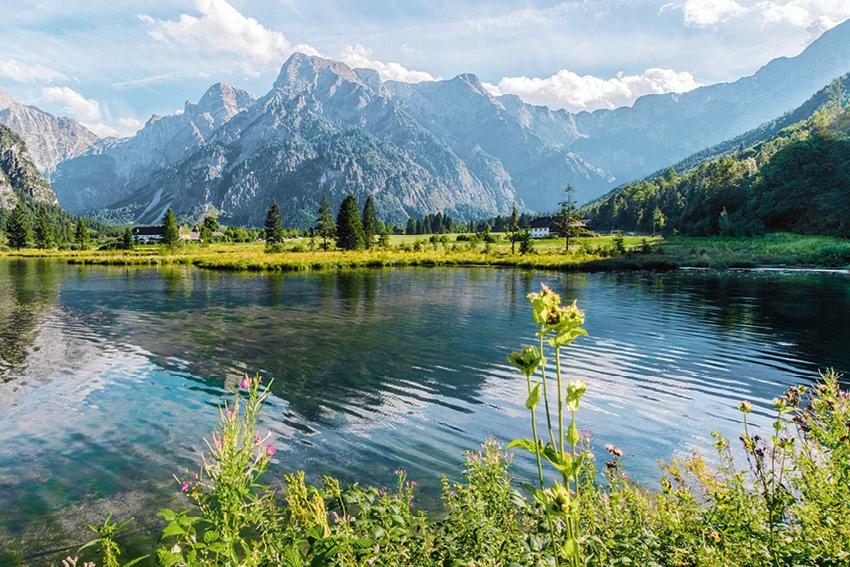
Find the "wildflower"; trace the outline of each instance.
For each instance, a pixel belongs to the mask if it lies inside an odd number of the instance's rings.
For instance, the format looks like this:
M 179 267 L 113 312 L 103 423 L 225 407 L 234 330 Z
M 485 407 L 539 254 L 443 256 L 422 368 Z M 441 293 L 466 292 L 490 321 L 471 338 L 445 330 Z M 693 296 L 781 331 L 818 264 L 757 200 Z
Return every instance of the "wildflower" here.
M 560 296 L 556 293 L 551 291 L 549 287 L 543 284 L 539 293 L 530 293 L 527 297 L 532 304 L 532 313 L 535 323 L 542 325 L 547 325 L 552 318 L 556 316 L 552 314 L 560 304 Z
M 226 415 L 228 419 L 233 419 L 234 417 L 234 408 L 232 407 L 227 407 L 225 411 Z
M 565 514 L 569 512 L 570 504 L 569 500 L 570 500 L 568 491 L 564 486 L 556 482 L 552 487 L 544 490 L 543 493 L 548 501 L 550 507 L 553 512 Z
M 174 554 L 178 554 L 181 553 L 182 550 L 178 543 L 177 545 L 176 542 L 173 547 L 172 547 L 170 551 Z
M 605 449 L 613 456 L 619 458 L 621 458 L 624 454 L 622 450 L 609 443 L 605 445 Z
M 532 346 L 527 346 L 520 352 L 514 352 L 509 356 L 508 361 L 520 371 L 523 376 L 529 377 L 534 374 L 543 360 L 541 355 L 538 349 Z
M 248 376 L 246 374 L 240 383 L 240 388 L 244 390 L 246 390 L 250 389 L 251 385 L 251 378 Z
M 740 411 L 745 414 L 749 414 L 752 410 L 752 404 L 748 401 L 741 401 L 738 407 L 739 411 Z
M 181 482 L 181 486 L 180 490 L 182 493 L 186 493 L 189 489 L 191 485 L 189 481 L 188 480 Z
M 277 451 L 272 445 L 266 445 L 265 450 L 265 454 L 270 457 L 271 457 L 275 455 Z

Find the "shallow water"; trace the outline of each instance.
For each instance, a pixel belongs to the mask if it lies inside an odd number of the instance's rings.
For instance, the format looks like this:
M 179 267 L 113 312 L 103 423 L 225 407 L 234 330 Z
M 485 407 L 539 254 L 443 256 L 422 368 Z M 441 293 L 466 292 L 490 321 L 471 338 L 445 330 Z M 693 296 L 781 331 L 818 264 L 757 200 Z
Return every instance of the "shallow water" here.
M 850 277 L 841 274 L 684 271 L 671 273 L 573 274 L 479 268 L 414 268 L 283 275 L 246 275 L 183 269 L 80 267 L 50 261 L 4 260 L 0 262 L 0 546 L 17 555 L 83 541 L 83 526 L 114 510 L 116 517 L 135 516 L 142 530 L 154 510 L 179 498 L 172 474 L 197 462 L 202 438 L 214 426 L 221 397 L 246 371 L 274 379 L 273 394 L 261 428 L 270 431 L 278 450 L 270 478 L 292 469 L 307 469 L 312 477 L 333 473 L 348 481 L 389 484 L 396 468 L 407 468 L 421 487 L 423 505 L 434 505 L 441 474 L 456 475 L 464 453 L 492 435 L 504 442 L 530 433 L 523 405 L 526 386 L 504 362 L 509 352 L 535 340 L 525 295 L 544 282 L 585 309 L 590 338 L 580 339 L 564 358 L 568 377 L 582 377 L 590 386 L 579 422 L 600 447 L 610 441 L 625 451 L 628 472 L 650 485 L 658 479 L 657 460 L 708 446 L 712 429 L 736 438 L 739 427 L 738 400 L 753 400 L 756 423 L 767 424 L 770 399 L 792 384 L 810 381 L 822 367 L 850 370 L 847 335 L 850 324 Z M 520 480 L 533 478 L 532 462 L 519 455 L 515 471 Z

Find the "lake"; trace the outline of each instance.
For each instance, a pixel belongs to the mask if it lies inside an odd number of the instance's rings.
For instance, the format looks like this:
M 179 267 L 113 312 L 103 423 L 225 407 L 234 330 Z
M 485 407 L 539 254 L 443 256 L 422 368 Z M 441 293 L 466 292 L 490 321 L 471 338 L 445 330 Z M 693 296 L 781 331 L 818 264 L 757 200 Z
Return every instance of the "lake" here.
M 589 338 L 581 338 L 563 356 L 568 377 L 584 379 L 590 386 L 578 418 L 598 449 L 610 441 L 625 451 L 625 470 L 651 487 L 660 478 L 656 460 L 711 447 L 710 430 L 736 438 L 739 428 L 738 401 L 752 400 L 756 426 L 768 425 L 770 400 L 790 385 L 811 381 L 822 367 L 850 370 L 850 276 L 826 273 L 676 271 L 668 273 L 613 273 L 581 274 L 477 268 L 414 268 L 277 275 L 237 274 L 182 268 L 161 269 L 77 266 L 46 260 L 0 260 L 0 548 L 11 554 L 33 554 L 85 541 L 84 527 L 113 511 L 118 519 L 133 516 L 142 534 L 157 508 L 181 502 L 173 474 L 196 467 L 205 436 L 215 424 L 220 400 L 247 372 L 275 380 L 260 430 L 269 431 L 278 450 L 268 477 L 272 482 L 287 470 L 306 469 L 313 480 L 330 473 L 345 480 L 387 485 L 396 469 L 406 468 L 419 483 L 423 506 L 436 506 L 441 474 L 456 478 L 464 454 L 492 435 L 503 442 L 529 434 L 524 382 L 505 361 L 509 353 L 535 340 L 526 294 L 545 283 L 586 310 Z M 514 471 L 519 480 L 534 479 L 533 462 L 517 454 Z

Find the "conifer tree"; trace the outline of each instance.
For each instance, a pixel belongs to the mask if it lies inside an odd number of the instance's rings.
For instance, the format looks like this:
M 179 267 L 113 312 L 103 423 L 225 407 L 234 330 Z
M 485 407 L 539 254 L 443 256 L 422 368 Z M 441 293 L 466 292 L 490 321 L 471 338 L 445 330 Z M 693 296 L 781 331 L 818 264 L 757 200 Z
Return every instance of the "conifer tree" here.
M 574 189 L 571 185 L 567 185 L 564 190 L 565 198 L 560 204 L 561 208 L 555 216 L 555 225 L 556 229 L 565 239 L 565 252 L 569 252 L 570 237 L 578 235 L 578 229 L 577 225 L 580 218 L 574 197 Z
M 346 250 L 355 250 L 364 248 L 364 236 L 362 223 L 356 199 L 353 195 L 348 195 L 342 200 L 337 217 L 337 246 Z
M 373 197 L 370 195 L 366 199 L 363 211 L 363 230 L 365 245 L 367 249 L 371 248 L 374 243 L 374 238 L 380 231 L 380 223 L 376 215 L 374 201 Z
M 27 247 L 31 239 L 29 216 L 24 206 L 19 202 L 9 218 L 7 225 L 7 238 L 9 246 L 13 248 L 19 249 Z
M 87 247 L 90 242 L 90 238 L 89 231 L 86 225 L 85 221 L 82 217 L 78 219 L 75 230 L 75 242 L 81 247 Z
M 333 215 L 327 195 L 324 194 L 318 212 L 315 228 L 316 233 L 322 238 L 322 249 L 329 250 L 328 239 L 334 238 L 336 231 L 336 227 L 334 222 Z
M 121 238 L 121 248 L 125 250 L 132 250 L 134 245 L 132 230 L 128 226 L 125 230 Z
M 511 253 L 514 254 L 515 252 L 515 245 L 517 241 L 517 234 L 519 230 L 519 210 L 517 204 L 514 202 L 512 205 L 512 209 L 510 218 L 509 229 L 511 236 Z
M 265 240 L 268 244 L 277 244 L 283 242 L 283 221 L 277 202 L 272 202 L 272 203 L 267 212 L 264 234 Z
M 179 243 L 180 239 L 179 228 L 175 214 L 172 208 L 169 208 L 163 220 L 163 225 L 164 231 L 163 242 L 167 247 L 172 248 L 176 247 Z
M 36 246 L 41 249 L 46 249 L 51 247 L 55 241 L 55 228 L 51 219 L 46 209 L 40 206 L 37 213 L 34 231 L 34 237 Z

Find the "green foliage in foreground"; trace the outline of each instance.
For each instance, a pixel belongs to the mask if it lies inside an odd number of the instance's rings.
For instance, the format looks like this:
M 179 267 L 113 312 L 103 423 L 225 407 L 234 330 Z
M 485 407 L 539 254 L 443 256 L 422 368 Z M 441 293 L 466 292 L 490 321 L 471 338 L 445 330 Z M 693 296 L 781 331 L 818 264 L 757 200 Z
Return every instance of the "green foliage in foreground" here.
M 328 476 L 317 487 L 307 483 L 303 472 L 285 475 L 282 490 L 266 483 L 263 474 L 276 452 L 271 439 L 256 435 L 257 418 L 270 391 L 258 379 L 244 378 L 238 391 L 220 408 L 220 424 L 206 444 L 207 450 L 197 474 L 174 478 L 187 499 L 186 511 L 164 509 L 159 514 L 166 523 L 153 556 L 163 566 L 320 566 L 420 566 L 601 565 L 681 566 L 850 565 L 850 394 L 841 391 L 836 374 L 828 371 L 814 388 L 794 387 L 774 401 L 775 419 L 770 433 L 753 432 L 748 423 L 751 404 L 740 403 L 744 425 L 740 440 L 745 458 L 735 461 L 729 441 L 713 433 L 716 454 L 710 463 L 697 454 L 664 463 L 660 491 L 648 490 L 631 481 L 623 469 L 622 451 L 608 444 L 609 460 L 598 470 L 587 438 L 578 431 L 575 418 L 586 384 L 578 382 L 565 383 L 560 370 L 560 350 L 584 335 L 583 314 L 575 304 L 562 306 L 558 295 L 545 288 L 529 296 L 540 344 L 510 355 L 527 386 L 532 438 L 510 443 L 535 455 L 539 470 L 537 486 L 518 487 L 511 477 L 511 458 L 492 439 L 479 450 L 468 453 L 459 483 L 443 479 L 442 512 L 432 515 L 415 509 L 416 484 L 399 470 L 397 484 L 389 490 L 353 485 L 345 487 Z M 118 567 L 121 550 L 115 542 L 119 525 L 109 521 L 92 529 L 99 535 L 90 545 L 100 549 L 102 565 Z M 544 348 L 554 352 L 554 375 L 545 376 Z M 555 483 L 543 473 L 543 462 L 558 476 Z

